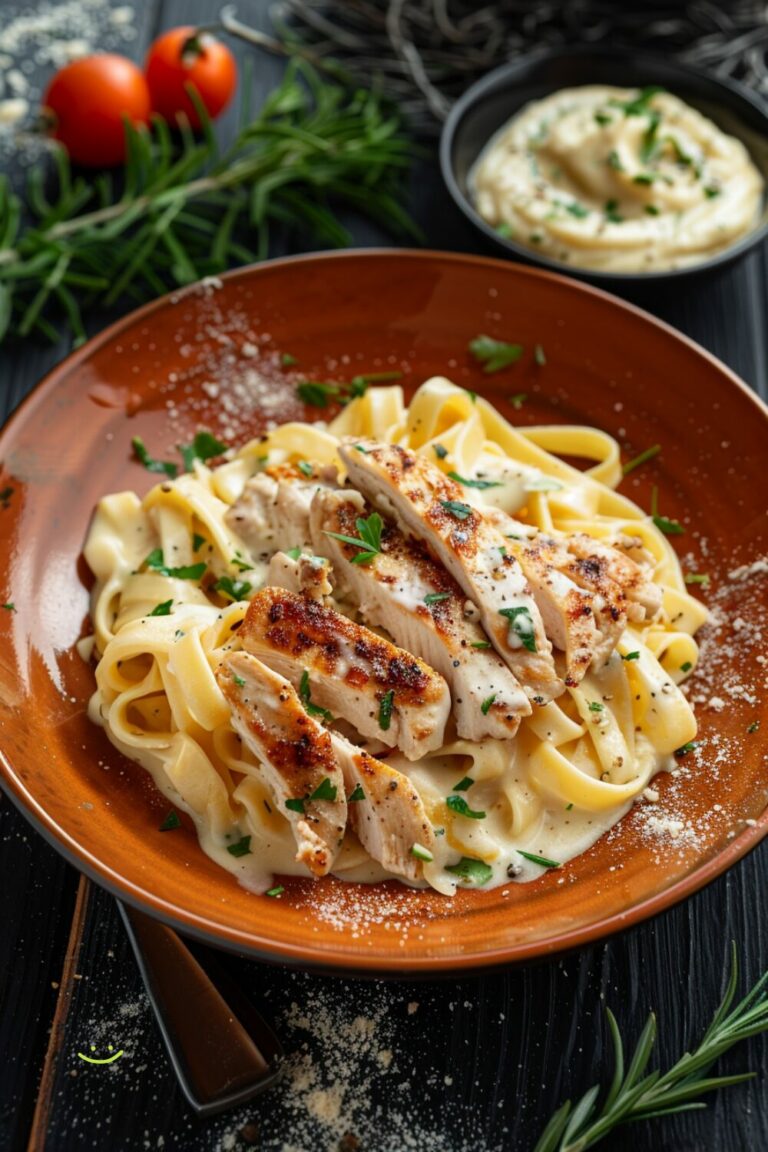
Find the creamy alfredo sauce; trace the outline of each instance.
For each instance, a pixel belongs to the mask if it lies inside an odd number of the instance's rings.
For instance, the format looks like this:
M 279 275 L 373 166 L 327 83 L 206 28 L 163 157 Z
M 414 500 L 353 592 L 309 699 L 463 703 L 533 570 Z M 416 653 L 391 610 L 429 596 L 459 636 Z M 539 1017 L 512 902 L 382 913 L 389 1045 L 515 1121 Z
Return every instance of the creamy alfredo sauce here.
M 676 97 L 657 88 L 635 89 L 586 86 L 563 90 L 528 105 L 490 140 L 470 174 L 470 190 L 480 215 L 500 232 L 518 243 L 575 266 L 611 272 L 651 271 L 682 267 L 704 261 L 735 242 L 754 228 L 760 214 L 765 183 L 741 141 L 720 131 L 714 123 Z

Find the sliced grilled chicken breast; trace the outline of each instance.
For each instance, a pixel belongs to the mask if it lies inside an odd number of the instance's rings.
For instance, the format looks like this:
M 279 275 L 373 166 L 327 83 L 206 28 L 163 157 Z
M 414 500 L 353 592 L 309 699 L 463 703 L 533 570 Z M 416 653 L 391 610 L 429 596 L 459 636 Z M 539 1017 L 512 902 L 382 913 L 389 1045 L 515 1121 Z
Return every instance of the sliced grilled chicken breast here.
M 627 602 L 626 610 L 629 618 L 634 621 L 653 618 L 662 607 L 662 589 L 652 579 L 654 561 L 652 556 L 644 549 L 640 538 L 621 535 L 613 541 L 598 540 L 586 534 L 578 533 L 569 536 L 567 540 L 568 551 L 583 562 L 596 579 L 607 579 L 619 587 Z
M 566 667 L 565 681 L 570 687 L 578 684 L 591 666 L 596 668 L 614 650 L 626 623 L 625 600 L 618 587 L 603 574 L 598 579 L 586 563 L 568 553 L 568 536 L 555 538 L 544 533 L 528 534 L 528 530 L 501 510 L 489 510 L 489 517 L 506 538 L 508 549 L 518 560 L 531 586 L 549 638 L 555 647 L 564 652 Z
M 277 552 L 271 557 L 267 577 L 267 585 L 277 587 L 321 601 L 332 594 L 333 590 L 330 580 L 330 563 L 325 557 L 302 554 L 295 558 L 283 552 Z
M 244 648 L 259 657 L 297 686 L 307 673 L 312 704 L 345 718 L 364 736 L 376 738 L 388 746 L 400 748 L 412 761 L 443 745 L 446 722 L 450 712 L 450 694 L 445 680 L 423 661 L 320 603 L 278 588 L 265 588 L 253 597 L 239 634 Z
M 308 520 L 311 501 L 317 487 L 334 485 L 336 470 L 325 465 L 314 470 L 316 474 L 308 475 L 292 465 L 278 465 L 256 475 L 247 482 L 240 497 L 225 515 L 226 525 L 240 536 L 254 555 L 264 552 L 270 553 L 278 549 L 306 548 L 309 544 Z
M 338 733 L 330 732 L 336 758 L 344 776 L 348 797 L 349 821 L 362 845 L 372 858 L 380 863 L 389 871 L 414 881 L 422 875 L 422 864 L 411 852 L 415 843 L 431 851 L 435 843 L 434 832 L 417 791 L 406 776 L 353 745 Z
M 355 537 L 355 520 L 370 513 L 359 493 L 320 491 L 313 498 L 310 521 L 314 550 L 330 558 L 340 584 L 350 591 L 365 620 L 386 630 L 399 645 L 419 655 L 444 676 L 450 686 L 458 735 L 469 740 L 510 738 L 516 734 L 522 716 L 530 713 L 531 707 L 525 692 L 493 648 L 479 624 L 465 615 L 466 597 L 442 565 L 436 563 L 420 545 L 406 539 L 390 521 L 386 523 L 381 536 L 381 552 L 364 566 L 352 562 L 360 550 L 329 535 L 333 533 Z
M 463 489 L 429 462 L 400 446 L 350 440 L 339 449 L 353 485 L 365 494 L 372 503 L 401 523 L 407 533 L 421 539 L 478 607 L 487 635 L 531 698 L 538 703 L 546 703 L 565 689 L 556 672 L 549 641 L 530 586 L 516 558 L 507 551 L 507 542 L 482 509 L 472 507 L 465 499 Z
M 233 727 L 259 761 L 263 778 L 280 810 L 291 822 L 297 846 L 296 859 L 306 865 L 316 877 L 329 873 L 342 841 L 347 821 L 347 808 L 342 773 L 336 761 L 330 735 L 307 714 L 291 684 L 248 653 L 238 652 L 226 657 L 216 672 L 217 681 L 231 709 Z M 318 789 L 334 799 L 311 798 Z M 285 806 L 289 800 L 294 802 L 292 807 Z

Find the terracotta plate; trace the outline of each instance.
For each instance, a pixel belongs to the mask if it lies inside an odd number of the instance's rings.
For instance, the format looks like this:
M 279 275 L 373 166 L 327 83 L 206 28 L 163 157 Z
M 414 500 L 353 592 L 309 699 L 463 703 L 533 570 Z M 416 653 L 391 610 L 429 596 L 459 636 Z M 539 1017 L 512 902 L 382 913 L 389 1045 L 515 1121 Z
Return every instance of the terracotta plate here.
M 558 276 L 490 260 L 435 253 L 367 252 L 282 260 L 165 298 L 124 319 L 58 366 L 18 411 L 0 438 L 0 533 L 5 611 L 0 610 L 0 740 L 4 786 L 40 831 L 79 868 L 123 898 L 193 934 L 265 958 L 330 969 L 409 972 L 465 969 L 531 958 L 598 938 L 661 910 L 696 890 L 741 857 L 768 829 L 764 759 L 768 718 L 755 730 L 766 666 L 757 661 L 766 574 L 728 575 L 766 554 L 765 409 L 725 367 L 679 335 L 624 303 Z M 490 398 L 519 423 L 585 422 L 615 434 L 630 457 L 659 442 L 662 455 L 627 478 L 622 489 L 648 507 L 652 485 L 658 485 L 661 512 L 684 523 L 685 535 L 673 538 L 689 570 L 709 573 L 711 584 L 702 594 L 716 606 L 719 624 L 711 631 L 693 688 L 700 720 L 700 747 L 680 760 L 679 775 L 658 777 L 659 801 L 638 803 L 622 824 L 582 857 L 530 884 L 459 893 L 454 900 L 392 884 L 374 888 L 288 880 L 282 899 L 251 896 L 202 854 L 191 827 L 159 833 L 167 807 L 140 768 L 122 759 L 85 714 L 94 679 L 72 647 L 87 630 L 88 578 L 80 553 L 92 509 L 102 494 L 128 487 L 144 493 L 157 479 L 131 459 L 130 439 L 138 434 L 161 459 L 205 425 L 228 441 L 244 441 L 272 421 L 299 415 L 294 388 L 298 370 L 307 377 L 349 379 L 355 374 L 399 369 L 409 390 L 438 372 Z M 520 364 L 498 375 L 484 376 L 466 354 L 467 342 L 481 332 L 524 343 L 529 352 Z M 546 351 L 546 366 L 537 366 L 531 353 L 536 342 Z M 297 357 L 300 369 L 280 367 L 280 352 Z M 519 411 L 507 399 L 520 392 L 528 396 Z

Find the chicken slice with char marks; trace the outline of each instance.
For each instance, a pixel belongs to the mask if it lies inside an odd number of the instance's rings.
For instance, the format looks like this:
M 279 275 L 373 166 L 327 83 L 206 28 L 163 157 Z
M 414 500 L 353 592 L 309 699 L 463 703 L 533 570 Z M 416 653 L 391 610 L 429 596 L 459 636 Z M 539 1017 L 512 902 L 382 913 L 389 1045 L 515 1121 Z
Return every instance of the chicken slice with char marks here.
M 315 551 L 330 557 L 339 583 L 349 589 L 364 618 L 373 625 L 385 628 L 398 644 L 418 654 L 446 678 L 451 688 L 455 721 L 459 736 L 476 742 L 486 738 L 505 739 L 515 736 L 522 716 L 531 713 L 529 700 L 509 669 L 493 649 L 481 627 L 465 615 L 466 596 L 445 569 L 434 561 L 420 544 L 408 539 L 390 522 L 386 522 L 381 537 L 382 552 L 364 566 L 353 562 L 359 550 L 327 534 L 334 533 L 355 537 L 356 519 L 370 513 L 359 493 L 320 491 L 313 498 L 310 525 Z
M 508 552 L 505 539 L 484 511 L 467 503 L 462 488 L 431 463 L 398 445 L 382 445 L 370 440 L 348 441 L 339 450 L 352 484 L 383 512 L 396 518 L 410 535 L 418 537 L 444 566 L 479 609 L 486 634 L 530 697 L 537 703 L 544 703 L 561 694 L 565 686 L 556 671 L 550 644 L 530 586 L 516 558 Z
M 233 727 L 260 762 L 262 777 L 269 788 L 279 809 L 290 820 L 297 846 L 296 860 L 305 864 L 315 876 L 323 876 L 330 871 L 343 839 L 347 817 L 347 807 L 342 773 L 336 761 L 329 733 L 308 716 L 291 684 L 248 653 L 238 652 L 226 657 L 215 673 L 217 680 L 231 711 Z M 309 799 L 320 786 L 335 789 L 335 800 Z M 303 801 L 303 812 L 285 806 L 288 800 Z
M 622 535 L 611 541 L 596 539 L 585 533 L 575 533 L 568 536 L 567 543 L 568 549 L 577 559 L 585 562 L 596 579 L 608 579 L 618 586 L 626 600 L 626 612 L 629 619 L 635 622 L 654 618 L 662 606 L 662 588 L 652 580 L 654 560 L 639 538 Z
M 412 761 L 443 745 L 445 725 L 450 712 L 450 694 L 444 679 L 423 661 L 317 601 L 275 587 L 263 589 L 253 597 L 239 633 L 243 648 L 259 657 L 294 684 L 300 686 L 303 674 L 308 672 L 312 703 L 348 720 L 361 735 L 377 739 L 391 747 L 399 747 Z
M 317 876 L 325 875 L 331 868 L 343 838 L 347 818 L 365 850 L 388 871 L 414 881 L 422 875 L 422 864 L 411 852 L 415 843 L 429 850 L 435 846 L 435 835 L 418 793 L 406 776 L 356 747 L 339 734 L 328 731 L 306 713 L 291 685 L 247 652 L 237 652 L 225 658 L 216 676 L 231 709 L 233 726 L 261 763 L 262 773 L 281 812 L 291 821 L 297 844 L 297 858 Z M 317 788 L 336 788 L 335 801 L 308 799 Z M 304 812 L 284 807 L 287 800 L 302 801 Z M 363 795 L 347 805 L 346 795 Z
M 490 516 L 505 536 L 510 552 L 516 556 L 531 585 L 548 636 L 554 646 L 564 652 L 566 665 L 565 683 L 572 687 L 579 683 L 590 667 L 596 667 L 608 657 L 618 643 L 626 622 L 626 600 L 619 587 L 603 574 L 595 573 L 586 561 L 579 560 L 567 551 L 568 537 L 554 538 L 544 533 L 529 536 L 522 525 L 501 511 L 490 511 Z
M 339 734 L 330 732 L 334 753 L 343 773 L 348 797 L 362 790 L 363 798 L 348 803 L 349 821 L 360 842 L 370 856 L 389 871 L 415 881 L 422 875 L 422 864 L 412 853 L 413 844 L 418 844 L 431 851 L 435 844 L 435 835 L 418 793 L 409 779 L 392 767 L 379 761 L 365 751 L 356 747 Z

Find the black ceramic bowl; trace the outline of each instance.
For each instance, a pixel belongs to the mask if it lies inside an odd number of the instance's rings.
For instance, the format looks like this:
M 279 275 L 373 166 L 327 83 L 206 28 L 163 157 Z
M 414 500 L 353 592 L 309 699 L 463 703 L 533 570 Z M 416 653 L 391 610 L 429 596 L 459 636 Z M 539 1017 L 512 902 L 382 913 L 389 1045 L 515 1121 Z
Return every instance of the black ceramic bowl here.
M 768 234 L 768 197 L 764 197 L 762 216 L 752 231 L 728 248 L 702 262 L 679 269 L 612 273 L 579 268 L 539 253 L 502 236 L 478 214 L 470 198 L 467 175 L 490 138 L 524 105 L 566 87 L 595 83 L 633 88 L 659 84 L 710 118 L 720 129 L 742 140 L 768 185 L 768 111 L 759 97 L 733 81 L 718 78 L 652 53 L 586 47 L 537 54 L 500 67 L 473 85 L 455 104 L 442 131 L 440 151 L 441 169 L 450 194 L 466 217 L 495 247 L 507 255 L 612 288 L 696 276 L 736 260 L 757 245 Z

